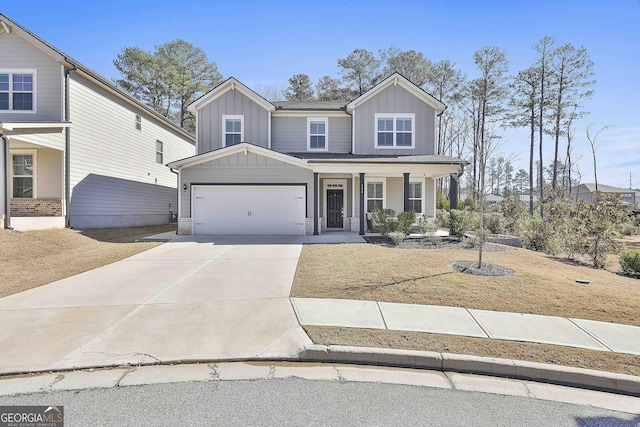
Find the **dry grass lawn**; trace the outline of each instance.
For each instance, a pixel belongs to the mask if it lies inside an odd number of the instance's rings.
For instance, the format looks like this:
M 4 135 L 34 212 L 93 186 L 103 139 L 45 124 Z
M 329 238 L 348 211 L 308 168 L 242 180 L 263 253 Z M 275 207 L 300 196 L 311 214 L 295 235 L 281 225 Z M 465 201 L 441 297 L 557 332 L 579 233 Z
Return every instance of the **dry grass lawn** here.
M 484 252 L 484 261 L 515 270 L 516 275 L 509 277 L 480 277 L 454 272 L 451 267 L 452 262 L 477 260 L 477 251 L 466 250 L 410 249 L 387 248 L 371 244 L 345 244 L 341 245 L 304 245 L 295 276 L 292 297 L 337 298 L 436 305 L 581 318 L 640 326 L 640 280 L 622 276 L 606 270 L 596 270 L 587 266 L 570 264 L 538 252 L 508 247 L 505 252 Z M 578 284 L 576 279 L 589 279 L 590 285 Z
M 157 242 L 134 243 L 139 238 L 176 229 L 174 225 L 160 225 L 158 226 L 102 229 L 91 229 L 80 232 L 67 229 L 55 229 L 32 231 L 20 233 L 0 229 L 0 297 L 10 295 L 99 267 L 123 259 L 161 244 Z

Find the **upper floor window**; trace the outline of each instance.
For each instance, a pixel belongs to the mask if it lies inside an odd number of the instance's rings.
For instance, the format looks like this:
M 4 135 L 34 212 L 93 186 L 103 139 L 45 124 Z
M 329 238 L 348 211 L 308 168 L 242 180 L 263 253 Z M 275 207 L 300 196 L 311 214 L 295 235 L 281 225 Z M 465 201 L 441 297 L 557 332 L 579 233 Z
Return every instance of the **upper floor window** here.
M 223 120 L 223 136 L 224 146 L 228 146 L 240 143 L 244 140 L 244 128 L 243 124 L 244 120 L 244 115 L 223 115 L 222 122 Z
M 375 131 L 376 139 L 375 148 L 415 148 L 414 142 L 415 114 L 381 114 L 375 114 Z
M 11 111 L 21 112 L 26 111 L 35 112 L 35 84 L 36 70 L 0 70 L 0 111 L 13 112 Z
M 163 142 L 159 141 L 156 141 L 156 162 L 162 164 L 163 162 Z
M 142 119 L 140 115 L 136 114 L 135 119 L 135 127 L 137 130 L 141 130 L 142 126 Z
M 12 198 L 34 198 L 34 160 L 35 154 L 27 154 L 27 152 L 18 154 L 12 154 Z
M 308 150 L 326 151 L 328 148 L 328 118 L 307 118 L 307 134 Z

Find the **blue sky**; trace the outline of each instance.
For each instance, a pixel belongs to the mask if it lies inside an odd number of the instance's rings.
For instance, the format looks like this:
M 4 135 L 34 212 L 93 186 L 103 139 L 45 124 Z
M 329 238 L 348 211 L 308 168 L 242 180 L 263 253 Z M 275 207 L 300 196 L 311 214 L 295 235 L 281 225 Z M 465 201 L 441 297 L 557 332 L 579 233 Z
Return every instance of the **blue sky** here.
M 599 183 L 628 188 L 630 172 L 634 187 L 640 187 L 640 6 L 638 0 L 488 1 L 356 1 L 290 2 L 277 0 L 224 2 L 184 0 L 180 1 L 64 1 L 61 8 L 57 2 L 35 0 L 29 3 L 4 1 L 0 11 L 87 66 L 110 78 L 118 76 L 112 61 L 123 47 L 136 46 L 150 50 L 156 45 L 181 38 L 203 49 L 225 77 L 234 76 L 251 87 L 286 86 L 289 76 L 306 72 L 314 82 L 323 75 L 338 76 L 337 59 L 345 57 L 357 47 L 375 51 L 395 45 L 404 50 L 415 49 L 433 61 L 450 59 L 471 78 L 476 77 L 471 54 L 483 46 L 494 45 L 506 49 L 512 74 L 533 64 L 535 56 L 532 46 L 545 35 L 586 48 L 595 64 L 595 94 L 584 106 L 591 114 L 576 124 L 575 156 L 581 156 L 580 167 L 584 182 L 593 182 L 592 156 L 585 135 L 586 124 L 593 123 L 593 129 L 611 125 L 601 136 L 597 146 Z M 506 131 L 502 151 L 520 153 L 516 167 L 527 167 L 527 132 Z M 544 143 L 547 164 L 552 160 L 552 141 L 548 136 Z

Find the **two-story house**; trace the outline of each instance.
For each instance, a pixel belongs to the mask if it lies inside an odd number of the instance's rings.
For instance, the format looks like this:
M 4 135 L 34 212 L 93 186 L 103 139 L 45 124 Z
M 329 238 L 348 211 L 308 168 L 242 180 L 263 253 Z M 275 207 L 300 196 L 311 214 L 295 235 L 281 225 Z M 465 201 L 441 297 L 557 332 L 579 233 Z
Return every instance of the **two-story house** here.
M 293 235 L 316 234 L 333 230 L 343 230 L 365 234 L 366 213 L 381 208 L 390 208 L 396 211 L 412 211 L 434 218 L 436 209 L 435 180 L 458 172 L 465 162 L 459 159 L 435 154 L 436 119 L 446 106 L 400 75 L 394 74 L 351 102 L 269 102 L 235 79 L 231 77 L 188 107 L 197 117 L 196 155 L 167 165 L 178 174 L 179 200 L 178 231 L 182 234 L 286 234 Z
M 0 149 L 0 196 L 1 226 L 20 230 L 69 226 L 75 228 L 126 226 L 169 223 L 170 211 L 177 212 L 176 177 L 164 164 L 195 154 L 194 137 L 94 72 L 3 15 L 0 15 Z

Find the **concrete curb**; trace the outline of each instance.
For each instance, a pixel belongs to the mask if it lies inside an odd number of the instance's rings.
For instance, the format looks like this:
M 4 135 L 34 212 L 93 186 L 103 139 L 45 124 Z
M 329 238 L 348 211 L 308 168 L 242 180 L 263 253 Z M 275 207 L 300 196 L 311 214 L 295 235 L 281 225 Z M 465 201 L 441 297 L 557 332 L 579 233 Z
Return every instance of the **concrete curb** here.
M 298 360 L 312 362 L 365 364 L 395 367 L 404 367 L 485 375 L 549 383 L 640 397 L 640 377 L 594 370 L 507 359 L 480 357 L 476 356 L 434 352 L 348 346 L 308 345 Z

